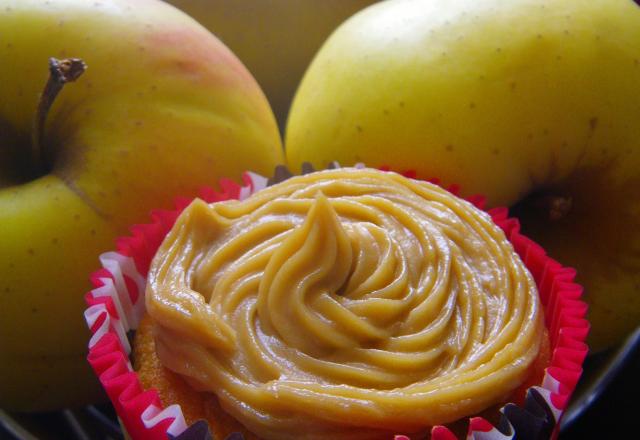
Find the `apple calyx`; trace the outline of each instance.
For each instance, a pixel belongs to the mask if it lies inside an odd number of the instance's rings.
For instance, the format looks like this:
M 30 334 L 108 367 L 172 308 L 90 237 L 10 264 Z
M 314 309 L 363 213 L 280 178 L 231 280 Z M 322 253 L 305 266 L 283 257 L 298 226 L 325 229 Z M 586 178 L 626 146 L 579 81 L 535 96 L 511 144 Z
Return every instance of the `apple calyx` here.
M 85 71 L 87 67 L 83 60 L 78 58 L 69 58 L 60 60 L 53 57 L 49 59 L 49 77 L 40 98 L 34 120 L 32 132 L 31 152 L 33 165 L 36 171 L 44 174 L 47 172 L 48 160 L 46 148 L 43 142 L 46 119 L 49 111 L 56 98 L 66 83 L 76 81 Z
M 549 221 L 558 221 L 566 217 L 571 210 L 573 203 L 572 198 L 568 196 L 554 195 L 546 195 L 539 198 L 536 202 L 537 208 L 542 209 Z
M 550 222 L 558 222 L 569 216 L 574 207 L 573 198 L 568 195 L 558 194 L 554 192 L 544 192 L 542 193 L 535 193 L 527 197 L 512 207 L 512 212 L 516 217 L 525 218 L 536 218 L 543 221 Z

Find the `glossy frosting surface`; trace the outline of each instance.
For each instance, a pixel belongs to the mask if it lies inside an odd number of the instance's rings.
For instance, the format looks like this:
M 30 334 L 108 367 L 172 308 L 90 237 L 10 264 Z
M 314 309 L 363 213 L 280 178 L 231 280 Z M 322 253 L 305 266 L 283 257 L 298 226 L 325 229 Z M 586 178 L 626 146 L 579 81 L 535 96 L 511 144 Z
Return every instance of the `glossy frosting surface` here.
M 471 415 L 505 399 L 524 379 L 538 353 L 543 326 L 541 308 L 533 279 L 502 232 L 485 213 L 435 185 L 384 172 L 344 168 L 298 176 L 258 192 L 244 201 L 230 201 L 208 205 L 198 199 L 186 208 L 156 254 L 149 273 L 146 297 L 148 313 L 154 321 L 156 348 L 164 366 L 184 376 L 195 389 L 216 393 L 222 406 L 249 429 L 267 439 L 319 438 L 388 438 L 389 433 L 414 432 Z

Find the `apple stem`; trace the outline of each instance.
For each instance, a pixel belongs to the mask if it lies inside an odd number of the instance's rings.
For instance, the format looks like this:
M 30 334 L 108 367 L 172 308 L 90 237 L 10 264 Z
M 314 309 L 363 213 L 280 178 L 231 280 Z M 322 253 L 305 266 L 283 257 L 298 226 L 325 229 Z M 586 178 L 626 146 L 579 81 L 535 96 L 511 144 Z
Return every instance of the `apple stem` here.
M 54 101 L 66 83 L 75 81 L 84 73 L 87 67 L 83 60 L 76 58 L 71 58 L 59 60 L 55 58 L 49 58 L 49 76 L 46 84 L 39 101 L 33 125 L 31 146 L 32 150 L 32 159 L 35 169 L 43 173 L 47 172 L 48 160 L 48 156 L 43 141 L 44 137 L 45 125 L 48 113 Z

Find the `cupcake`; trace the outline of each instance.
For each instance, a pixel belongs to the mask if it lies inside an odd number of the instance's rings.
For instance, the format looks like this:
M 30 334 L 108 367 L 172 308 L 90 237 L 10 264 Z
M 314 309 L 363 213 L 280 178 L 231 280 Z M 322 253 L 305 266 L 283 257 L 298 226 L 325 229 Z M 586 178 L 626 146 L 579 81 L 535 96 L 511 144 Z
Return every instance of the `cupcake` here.
M 568 281 L 561 296 L 555 274 L 567 274 L 538 247 L 518 234 L 516 224 L 504 218 L 504 209 L 489 213 L 433 184 L 374 169 L 344 168 L 303 174 L 262 189 L 257 176 L 249 176 L 250 184 L 212 204 L 196 198 L 181 211 L 156 222 L 165 226 L 127 241 L 120 253 L 130 254 L 146 280 L 135 283 L 135 299 L 128 302 L 140 305 L 133 352 L 136 372 L 125 372 L 136 381 L 123 402 L 121 389 L 109 392 L 129 432 L 146 417 L 123 405 L 150 391 L 158 401 L 145 419 L 172 420 L 161 408 L 173 408 L 174 433 L 183 432 L 201 418 L 218 439 L 237 431 L 247 438 L 272 439 L 380 439 L 400 434 L 416 438 L 449 435 L 444 425 L 456 431 L 472 416 L 472 430 L 497 430 L 479 415 L 512 432 L 522 422 L 550 437 L 564 405 L 555 396 L 567 396 L 577 380 L 586 349 L 580 341 L 587 333 L 583 307 L 575 298 L 580 289 Z M 574 330 L 563 341 L 571 356 L 564 353 L 562 383 L 550 375 L 568 318 Z M 94 365 L 107 349 L 90 358 L 103 382 L 115 379 Z M 526 406 L 520 413 L 505 403 L 515 400 Z

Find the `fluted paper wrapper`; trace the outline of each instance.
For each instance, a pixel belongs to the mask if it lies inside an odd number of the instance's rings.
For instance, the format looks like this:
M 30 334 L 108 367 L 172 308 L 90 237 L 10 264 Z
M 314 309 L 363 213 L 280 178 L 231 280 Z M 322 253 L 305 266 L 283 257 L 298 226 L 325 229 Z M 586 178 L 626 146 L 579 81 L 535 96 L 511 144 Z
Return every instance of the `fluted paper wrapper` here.
M 204 440 L 213 438 L 205 421 L 200 421 L 188 426 L 179 405 L 164 406 L 155 390 L 144 390 L 130 361 L 131 337 L 144 313 L 144 297 L 146 277 L 153 256 L 180 213 L 193 199 L 177 199 L 175 210 L 151 212 L 151 223 L 133 226 L 130 236 L 117 239 L 117 250 L 102 254 L 100 260 L 102 267 L 90 276 L 95 288 L 86 295 L 87 308 L 84 314 L 92 335 L 89 344 L 88 360 L 100 380 L 129 436 L 134 440 Z M 500 409 L 501 419 L 495 426 L 481 417 L 469 418 L 467 440 L 551 439 L 557 436 L 560 419 L 582 371 L 582 365 L 588 350 L 585 341 L 589 327 L 585 317 L 588 306 L 581 300 L 582 288 L 574 282 L 575 270 L 563 266 L 549 257 L 541 247 L 521 234 L 518 220 L 509 217 L 507 208 L 494 208 L 487 211 L 495 222 L 505 233 L 535 279 L 545 311 L 545 320 L 549 333 L 552 357 L 541 384 L 528 389 L 522 407 L 510 402 Z M 291 177 L 291 173 L 284 167 L 278 167 L 271 179 L 249 172 L 243 175 L 241 184 L 228 180 L 220 180 L 220 192 L 209 188 L 202 189 L 198 197 L 209 203 L 233 199 L 243 199 L 268 186 Z M 434 426 L 431 431 L 432 440 L 453 440 L 458 438 L 444 426 Z M 474 196 L 466 199 L 480 209 L 484 209 L 484 197 Z M 241 440 L 243 436 L 236 432 L 221 440 Z M 458 186 L 449 186 L 447 190 L 458 196 Z M 416 178 L 413 171 L 402 172 L 408 178 Z M 396 435 L 393 440 L 409 440 L 405 435 Z M 313 171 L 310 166 L 304 166 L 302 174 Z

